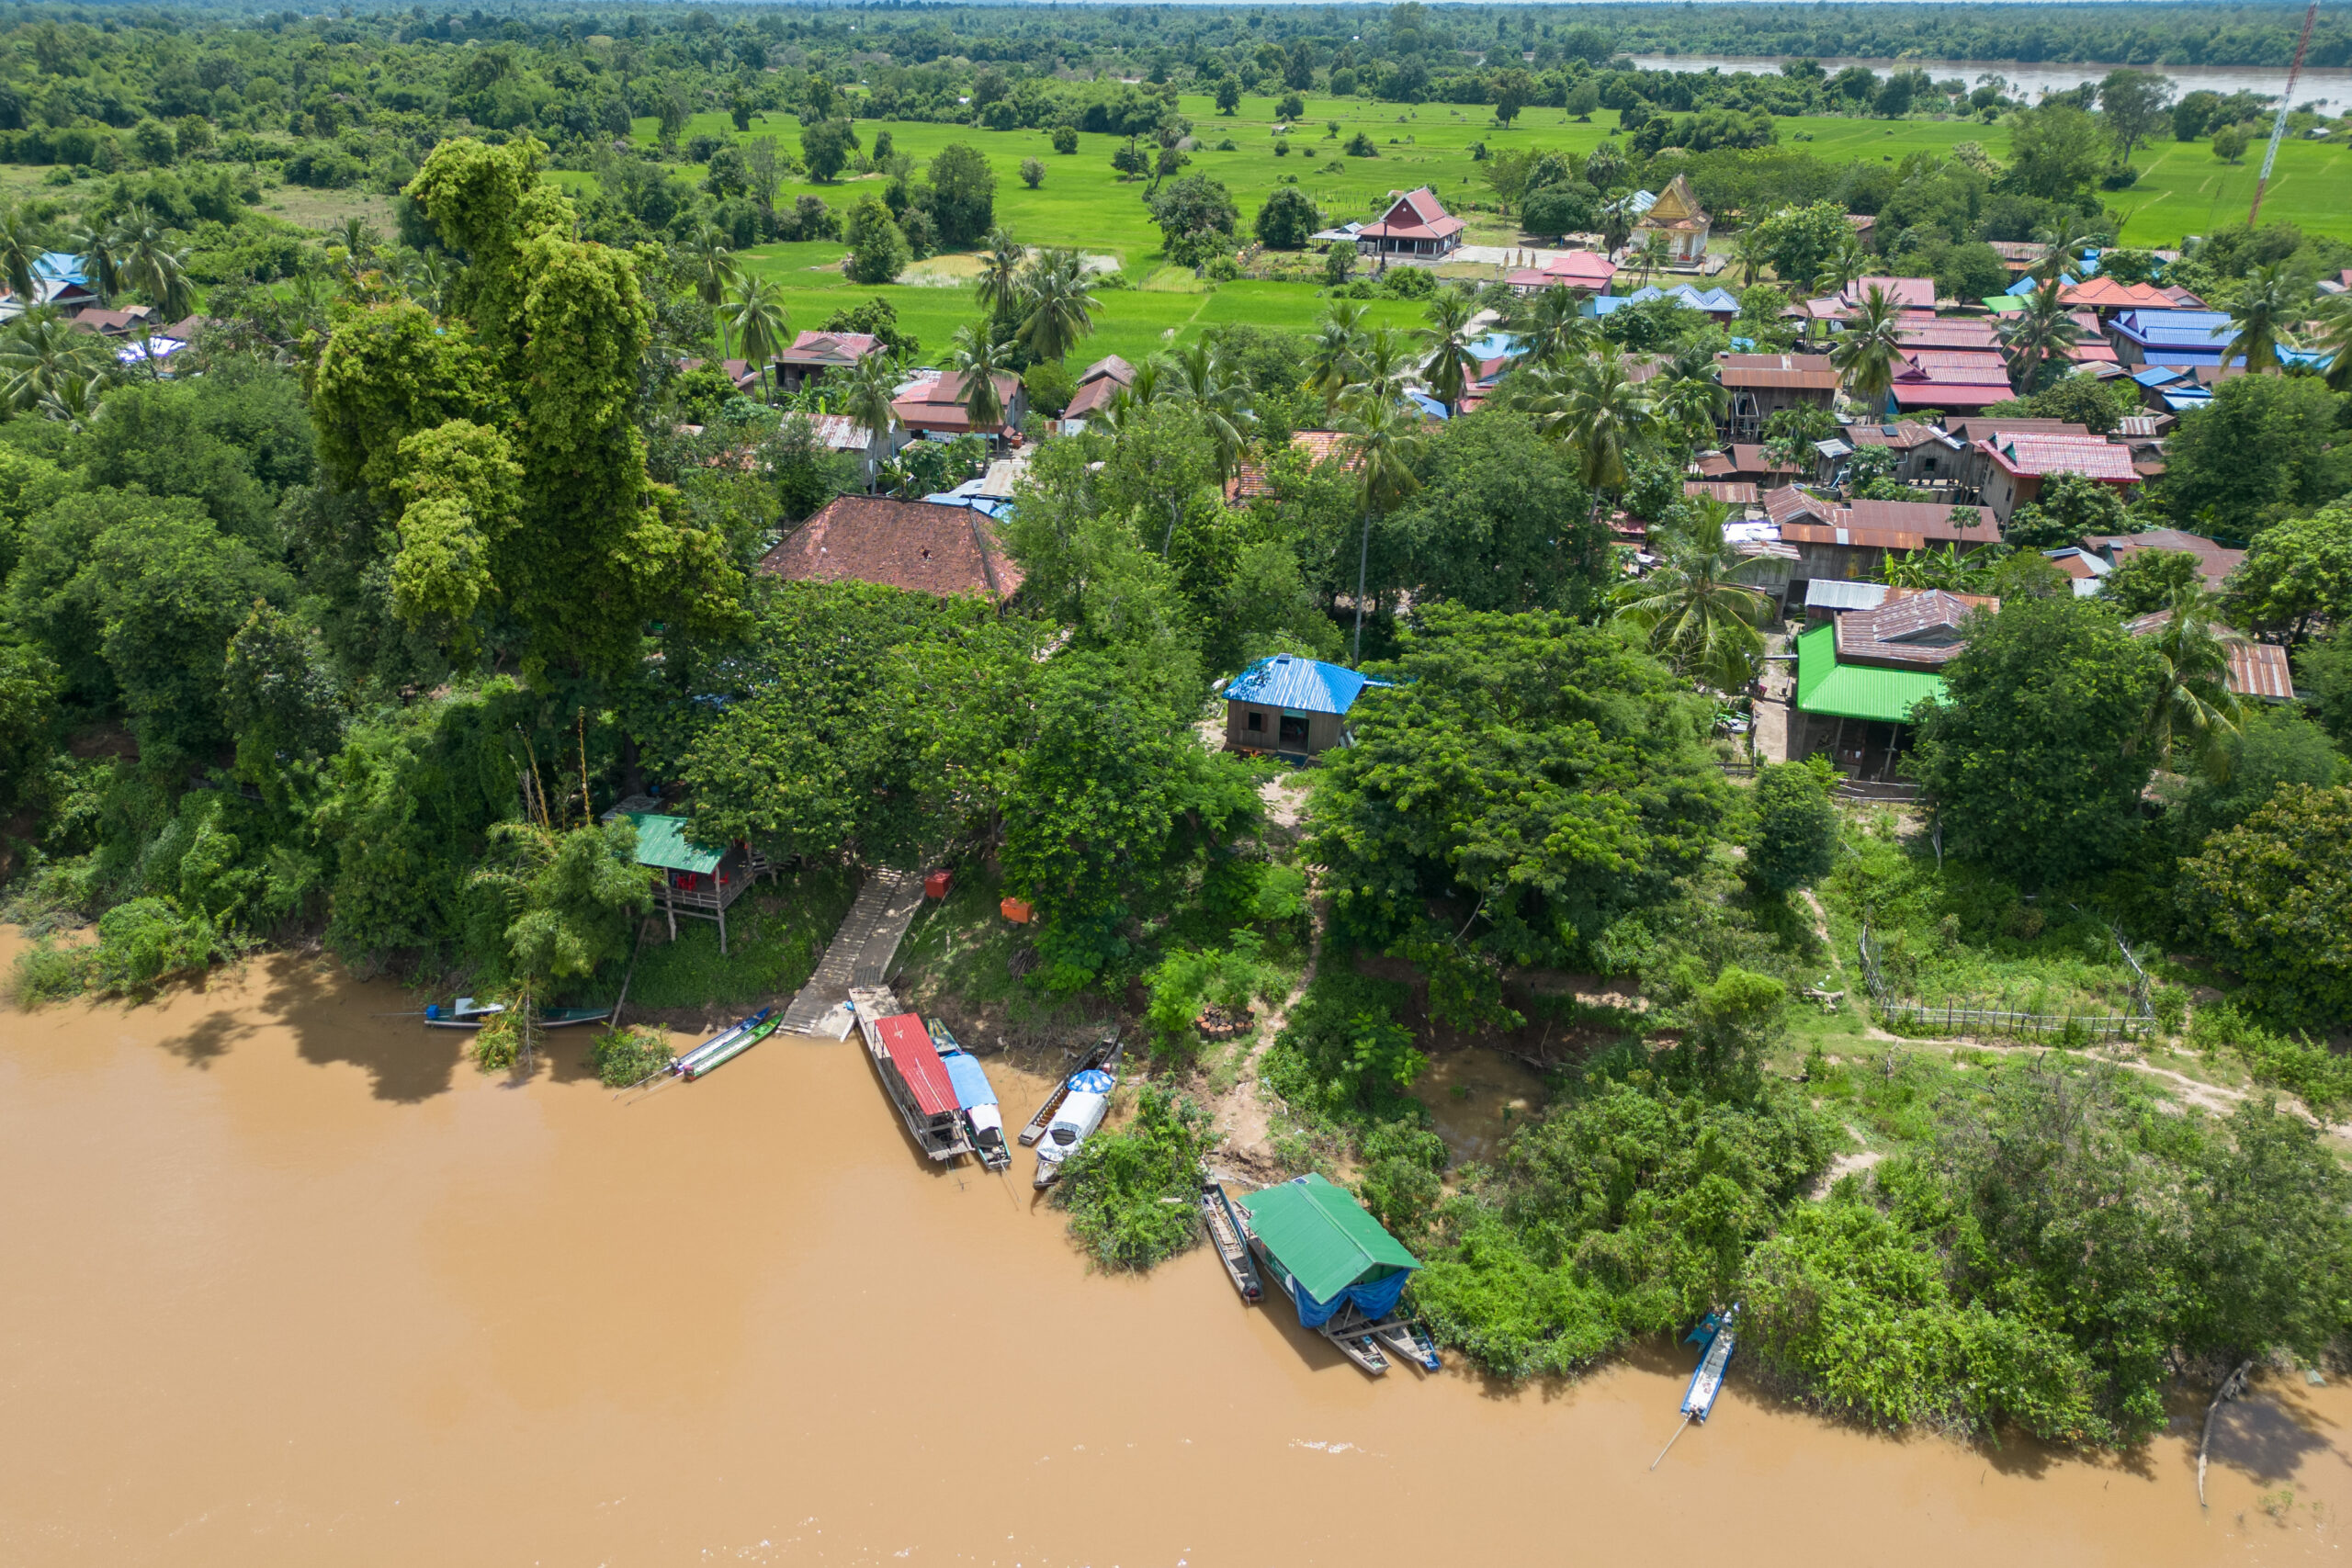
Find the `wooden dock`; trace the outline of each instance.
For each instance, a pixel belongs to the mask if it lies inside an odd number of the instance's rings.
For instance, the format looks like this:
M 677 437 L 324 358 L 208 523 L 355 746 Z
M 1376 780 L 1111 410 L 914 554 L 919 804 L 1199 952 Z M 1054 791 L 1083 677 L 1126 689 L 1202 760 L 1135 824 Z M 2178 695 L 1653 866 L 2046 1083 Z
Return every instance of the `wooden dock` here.
M 884 986 L 899 946 L 924 897 L 920 877 L 915 873 L 881 867 L 869 872 L 852 908 L 836 932 L 816 971 L 786 1009 L 781 1028 L 788 1032 L 845 1038 L 850 1021 L 838 1014 L 854 988 Z

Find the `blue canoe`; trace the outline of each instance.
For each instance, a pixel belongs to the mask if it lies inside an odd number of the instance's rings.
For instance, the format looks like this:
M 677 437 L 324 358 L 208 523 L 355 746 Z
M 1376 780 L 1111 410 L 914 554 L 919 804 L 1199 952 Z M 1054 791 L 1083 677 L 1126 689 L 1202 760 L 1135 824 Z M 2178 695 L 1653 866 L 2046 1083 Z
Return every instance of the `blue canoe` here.
M 1722 1391 L 1724 1375 L 1736 1345 L 1736 1324 L 1738 1307 L 1721 1314 L 1711 1313 L 1686 1340 L 1702 1345 L 1702 1359 L 1692 1375 L 1680 1408 L 1683 1415 L 1704 1424 Z

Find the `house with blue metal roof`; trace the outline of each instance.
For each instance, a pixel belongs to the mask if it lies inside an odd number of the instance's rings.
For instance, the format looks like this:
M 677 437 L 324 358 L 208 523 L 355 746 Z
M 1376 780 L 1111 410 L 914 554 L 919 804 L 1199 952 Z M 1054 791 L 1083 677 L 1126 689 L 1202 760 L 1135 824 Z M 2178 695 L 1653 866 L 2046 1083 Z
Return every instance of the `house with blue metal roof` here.
M 2135 310 L 2120 314 L 2108 329 L 2120 361 L 2128 367 L 2147 366 L 2183 367 L 2222 365 L 2232 334 L 2230 315 L 2219 311 Z
M 1227 743 L 1236 750 L 1311 755 L 1347 741 L 1346 716 L 1367 687 L 1388 687 L 1392 682 L 1372 679 L 1346 667 L 1286 653 L 1259 660 L 1232 679 L 1225 688 Z

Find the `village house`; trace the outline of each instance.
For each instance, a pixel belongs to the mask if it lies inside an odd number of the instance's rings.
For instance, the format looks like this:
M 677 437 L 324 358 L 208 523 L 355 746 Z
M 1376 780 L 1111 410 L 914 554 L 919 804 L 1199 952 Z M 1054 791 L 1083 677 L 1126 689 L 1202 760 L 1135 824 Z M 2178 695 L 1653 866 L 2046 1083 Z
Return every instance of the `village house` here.
M 1133 365 L 1114 354 L 1098 360 L 1087 367 L 1080 378 L 1076 390 L 1060 416 L 1060 434 L 1069 434 L 1082 433 L 1091 420 L 1107 409 L 1117 391 L 1132 386 L 1136 373 Z
M 1871 581 L 1880 579 L 1886 559 L 1951 546 L 1962 554 L 2000 541 L 2000 530 L 1983 508 L 1936 502 L 1864 500 L 1840 504 L 1792 486 L 1765 492 L 1762 504 L 1781 542 L 1794 547 L 1796 558 L 1791 572 L 1791 597 L 1804 599 L 1807 585 L 1816 581 Z
M 1931 424 L 1905 420 L 1883 423 L 1846 425 L 1838 436 L 1815 442 L 1815 481 L 1826 486 L 1838 484 L 1855 455 L 1865 448 L 1883 448 L 1894 455 L 1897 462 L 1890 476 L 1907 485 L 1948 486 L 1958 482 L 1965 443 Z
M 1430 265 L 1443 259 L 1459 247 L 1464 224 L 1446 212 L 1434 192 L 1426 186 L 1393 197 L 1391 206 L 1380 220 L 1363 226 L 1355 235 L 1359 254 L 1383 266 L 1397 262 Z
M 1711 231 L 1711 217 L 1701 206 L 1687 178 L 1679 172 L 1634 223 L 1627 254 L 1638 254 L 1645 248 L 1651 234 L 1663 234 L 1667 239 L 1669 256 L 1674 263 L 1695 264 L 1703 257 Z
M 1246 457 L 1238 463 L 1234 476 L 1225 484 L 1226 498 L 1229 505 L 1240 506 L 1256 500 L 1272 497 L 1274 492 L 1267 464 L 1259 458 Z M 1309 467 L 1322 463 L 1339 451 L 1344 437 L 1340 432 L 1317 430 L 1295 431 L 1289 445 L 1292 451 L 1301 455 Z
M 1964 648 L 1966 621 L 1979 608 L 1997 611 L 1999 600 L 1934 591 L 1882 590 L 1869 607 L 1838 611 L 1799 635 L 1797 687 L 1791 715 L 1790 759 L 1795 761 L 1826 750 L 1841 774 L 1870 783 L 1895 783 L 1898 764 L 1910 747 L 1912 717 L 1918 705 L 1944 695 L 1943 667 Z
M 1848 310 L 1860 310 L 1874 290 L 1900 310 L 1917 311 L 1932 311 L 1936 303 L 1935 285 L 1930 278 L 1873 276 L 1856 278 L 1840 292 L 1838 299 Z
M 900 423 L 913 434 L 951 438 L 969 434 L 993 438 L 1020 427 L 1029 409 L 1025 391 L 1019 378 L 1006 371 L 993 377 L 997 398 L 1003 413 L 1002 421 L 976 427 L 965 404 L 966 378 L 961 372 L 924 372 L 900 387 L 892 406 Z
M 1347 742 L 1346 716 L 1366 687 L 1385 687 L 1392 683 L 1371 679 L 1345 667 L 1286 653 L 1256 660 L 1225 685 L 1227 742 L 1232 750 L 1309 756 Z
M 760 572 L 786 581 L 824 582 L 860 581 L 941 596 L 978 595 L 1000 605 L 1018 590 L 1023 575 L 996 540 L 994 521 L 972 507 L 845 494 L 837 498 L 783 538 L 758 564 Z
M 1890 419 L 1931 410 L 1944 412 L 1976 413 L 1997 403 L 2014 400 L 2016 394 L 2009 383 L 2007 367 L 1999 355 L 1969 350 L 1919 348 L 1906 352 L 1904 367 L 1892 377 L 1884 412 Z
M 1826 354 L 1717 354 L 1719 380 L 1730 394 L 1725 412 L 1718 422 L 1718 438 L 1728 441 L 1757 441 L 1771 414 L 1788 407 L 1809 406 L 1829 411 L 1841 384 L 1839 375 Z
M 1520 268 L 1510 273 L 1505 280 L 1516 294 L 1533 295 L 1552 287 L 1563 287 L 1582 296 L 1605 294 L 1619 267 L 1600 252 L 1571 251 L 1555 256 L 1536 267 Z
M 2082 547 L 2098 555 L 2112 566 L 2119 566 L 2135 553 L 2151 550 L 2186 552 L 2198 558 L 2204 586 L 2217 592 L 2245 558 L 2247 551 L 2227 547 L 2206 536 L 2166 526 L 2130 535 L 2087 536 L 2081 542 Z
M 821 381 L 831 371 L 848 368 L 865 357 L 886 352 L 882 342 L 871 333 L 809 332 L 799 333 L 791 345 L 779 354 L 775 363 L 782 389 L 789 394 Z
M 2154 366 L 2179 368 L 2221 366 L 2232 334 L 2231 319 L 2227 312 L 2177 310 L 2132 310 L 2120 314 L 2106 328 L 2119 362 L 2126 367 Z
M 871 489 L 878 474 L 871 429 L 856 423 L 849 415 L 834 413 L 806 415 L 815 438 L 830 450 L 850 456 L 856 463 L 862 484 Z M 907 444 L 909 436 L 903 429 L 894 428 L 882 445 L 882 460 L 887 461 Z
M 1736 443 L 1724 449 L 1702 453 L 1693 463 L 1702 479 L 1746 481 L 1757 487 L 1782 484 L 1794 478 L 1800 472 L 1796 464 L 1773 461 L 1760 444 Z
M 2046 479 L 2060 473 L 2076 473 L 2127 492 L 2140 482 L 2130 449 L 2098 437 L 2028 433 L 2003 427 L 1975 445 L 1988 463 L 1979 497 L 2004 525 L 2018 507 L 2037 499 Z

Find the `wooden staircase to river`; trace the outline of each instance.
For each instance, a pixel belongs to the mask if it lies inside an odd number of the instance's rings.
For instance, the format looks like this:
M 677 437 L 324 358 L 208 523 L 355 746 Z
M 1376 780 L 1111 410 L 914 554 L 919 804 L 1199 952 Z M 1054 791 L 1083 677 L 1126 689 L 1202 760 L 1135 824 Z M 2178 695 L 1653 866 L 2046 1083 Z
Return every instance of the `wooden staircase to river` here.
M 844 1039 L 853 1024 L 843 1010 L 853 987 L 877 987 L 886 984 L 898 947 L 924 897 L 921 878 L 915 873 L 881 867 L 869 872 L 852 908 L 831 942 L 816 971 L 786 1008 L 780 1026 L 785 1032 Z

